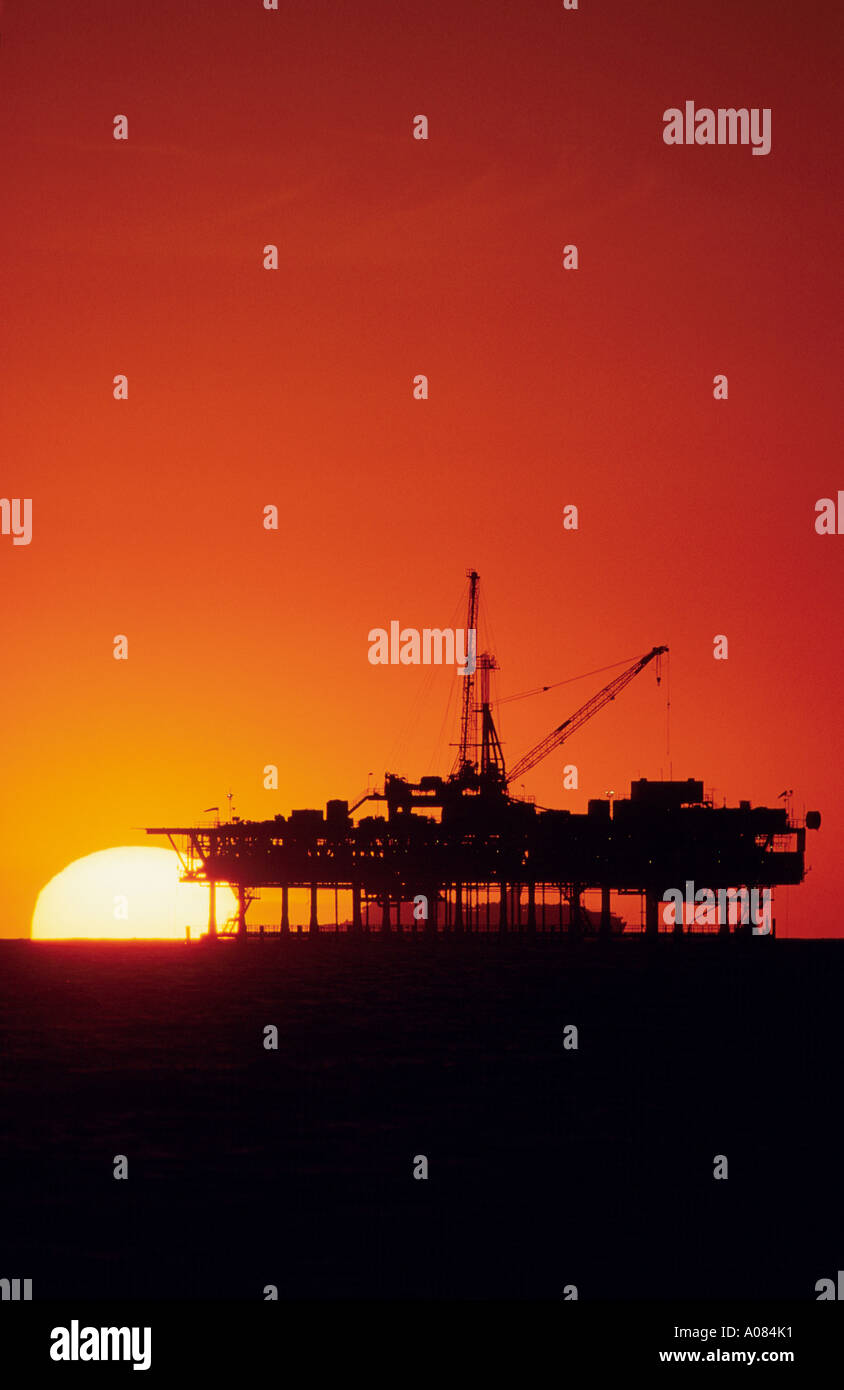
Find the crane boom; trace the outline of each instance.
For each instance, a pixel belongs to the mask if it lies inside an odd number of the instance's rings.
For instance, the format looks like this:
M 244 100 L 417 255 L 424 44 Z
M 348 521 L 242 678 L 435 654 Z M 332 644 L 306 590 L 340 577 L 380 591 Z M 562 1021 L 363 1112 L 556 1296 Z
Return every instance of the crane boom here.
M 571 716 L 549 734 L 538 744 L 520 759 L 508 773 L 507 781 L 512 782 L 523 776 L 553 751 L 564 743 L 571 735 L 618 695 L 650 662 L 668 651 L 667 646 L 656 646 L 593 696 Z

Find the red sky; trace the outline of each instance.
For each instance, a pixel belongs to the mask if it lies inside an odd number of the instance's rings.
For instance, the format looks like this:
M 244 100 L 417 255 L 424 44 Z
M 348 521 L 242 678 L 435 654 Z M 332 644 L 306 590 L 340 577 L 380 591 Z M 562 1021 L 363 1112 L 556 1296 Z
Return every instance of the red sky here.
M 843 878 L 840 696 L 844 537 L 815 534 L 815 502 L 844 488 L 840 452 L 839 13 L 768 0 L 688 6 L 672 0 L 496 3 L 386 0 L 263 8 L 259 0 L 204 4 L 8 1 L 0 17 L 0 136 L 6 209 L 2 222 L 2 496 L 33 498 L 32 545 L 0 537 L 3 935 L 25 935 L 38 889 L 73 858 L 114 844 L 145 843 L 144 825 L 189 821 L 233 787 L 239 813 L 256 818 L 359 793 L 370 773 L 448 771 L 454 720 L 438 743 L 450 684 L 445 673 L 367 663 L 370 627 L 454 625 L 467 567 L 479 569 L 505 695 L 670 644 L 673 775 L 700 777 L 722 797 L 772 804 L 783 787 L 825 819 L 809 843 L 807 883 L 788 894 L 788 932 L 839 934 Z M 526 784 L 541 803 L 585 810 L 587 798 L 669 770 L 664 702 L 648 672 Z M 700 106 L 771 107 L 773 148 L 665 146 L 662 112 L 690 99 Z M 511 762 L 607 677 L 502 708 L 501 730 Z M 580 791 L 562 790 L 563 762 L 579 764 Z M 112 660 L 114 634 L 129 635 L 129 662 Z M 580 531 L 562 530 L 565 504 L 580 507 Z M 262 508 L 280 507 L 280 531 L 262 530 Z M 279 792 L 261 788 L 266 763 L 279 765 Z M 415 374 L 429 375 L 430 400 L 412 400 Z M 112 377 L 128 374 L 129 401 L 112 399 Z M 712 400 L 715 374 L 728 374 L 729 401 Z M 280 270 L 264 271 L 260 252 L 277 243 Z M 565 244 L 578 244 L 580 269 L 562 270 Z M 128 116 L 129 141 L 112 140 L 114 115 Z M 729 661 L 713 660 L 713 637 L 729 636 Z M 416 114 L 429 117 L 428 142 L 411 138 Z

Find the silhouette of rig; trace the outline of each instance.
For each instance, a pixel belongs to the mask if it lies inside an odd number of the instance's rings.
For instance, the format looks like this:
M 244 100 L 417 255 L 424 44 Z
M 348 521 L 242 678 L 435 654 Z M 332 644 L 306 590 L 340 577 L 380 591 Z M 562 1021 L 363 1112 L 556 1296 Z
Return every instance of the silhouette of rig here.
M 655 661 L 658 684 L 667 647 L 657 646 L 628 667 L 520 759 L 508 773 L 492 712 L 489 678 L 497 663 L 488 652 L 478 656 L 475 672 L 464 674 L 458 757 L 449 777 L 425 776 L 415 783 L 387 773 L 382 790 L 370 791 L 351 807 L 344 799 L 260 822 L 233 817 L 225 824 L 147 828 L 147 834 L 167 836 L 181 860 L 183 881 L 207 883 L 209 890 L 208 937 L 291 934 L 289 891 L 306 889 L 310 895 L 309 935 L 327 929 L 318 916 L 318 893 L 334 892 L 334 930 L 356 933 L 416 930 L 432 935 L 483 931 L 615 935 L 625 924 L 611 913 L 611 893 L 640 895 L 646 935 L 660 932 L 662 894 L 690 882 L 708 890 L 767 889 L 804 881 L 806 830 L 820 828 L 820 814 L 809 811 L 803 824 L 791 823 L 787 807 L 716 806 L 705 798 L 702 780 L 634 781 L 628 798 L 591 799 L 585 814 L 540 807 L 510 795 L 508 789 L 609 703 L 643 670 Z M 262 888 L 281 889 L 281 919 L 272 926 L 247 924 L 247 908 Z M 232 887 L 239 903 L 236 917 L 220 929 L 216 917 L 216 887 Z M 476 631 L 480 577 L 473 570 L 469 575 L 468 632 Z M 338 892 L 351 893 L 351 922 L 338 923 Z M 386 814 L 351 818 L 367 800 L 386 803 Z M 750 932 L 723 913 L 716 929 L 722 934 Z M 586 910 L 583 893 L 600 891 L 600 913 Z M 678 913 L 672 931 L 681 934 L 690 927 Z

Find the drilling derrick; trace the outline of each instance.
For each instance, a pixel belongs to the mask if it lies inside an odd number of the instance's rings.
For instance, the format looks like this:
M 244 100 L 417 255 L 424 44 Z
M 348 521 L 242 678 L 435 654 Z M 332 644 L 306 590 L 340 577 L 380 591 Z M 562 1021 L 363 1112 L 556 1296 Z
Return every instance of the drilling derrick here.
M 477 624 L 479 575 L 474 571 L 468 571 L 468 577 L 470 582 L 467 621 L 466 651 L 467 655 L 467 669 L 462 678 L 464 683 L 462 701 L 460 736 L 455 774 L 456 780 L 467 784 L 472 781 L 477 769 L 476 759 L 477 749 L 477 724 L 474 700 L 476 641 Z
M 467 633 L 475 632 L 475 639 L 467 638 L 467 671 L 461 678 L 463 683 L 459 746 L 455 767 L 449 779 L 452 790 L 494 795 L 506 793 L 506 776 L 503 752 L 491 709 L 491 672 L 499 668 L 494 656 L 486 652 L 477 655 L 477 629 L 479 610 L 479 575 L 474 571 L 467 571 L 470 583 L 467 617 Z M 476 687 L 480 693 L 480 704 L 476 704 Z M 481 722 L 478 740 L 478 716 Z
M 478 659 L 478 668 L 480 673 L 481 715 L 481 741 L 480 780 L 482 791 L 489 793 L 506 791 L 507 780 L 503 752 L 491 710 L 490 683 L 491 672 L 498 669 L 496 659 L 488 653 L 482 653 Z

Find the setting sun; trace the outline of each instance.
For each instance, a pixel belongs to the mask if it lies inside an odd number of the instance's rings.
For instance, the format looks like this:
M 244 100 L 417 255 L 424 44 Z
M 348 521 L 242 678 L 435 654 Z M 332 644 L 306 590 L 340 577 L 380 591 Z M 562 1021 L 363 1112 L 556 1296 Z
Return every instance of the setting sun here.
M 123 846 L 96 852 L 73 862 L 47 883 L 38 896 L 33 916 L 32 937 L 37 940 L 57 940 L 79 938 L 122 940 L 137 939 L 184 939 L 188 928 L 193 937 L 205 930 L 208 916 L 208 889 L 199 884 L 179 882 L 180 864 L 177 854 L 162 848 Z M 230 889 L 220 886 L 217 893 L 217 911 L 220 924 L 235 911 L 236 901 Z

